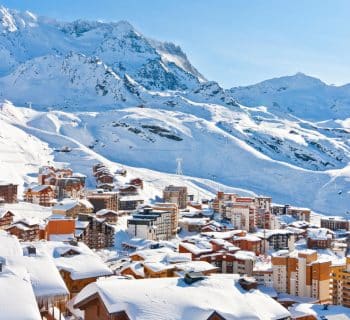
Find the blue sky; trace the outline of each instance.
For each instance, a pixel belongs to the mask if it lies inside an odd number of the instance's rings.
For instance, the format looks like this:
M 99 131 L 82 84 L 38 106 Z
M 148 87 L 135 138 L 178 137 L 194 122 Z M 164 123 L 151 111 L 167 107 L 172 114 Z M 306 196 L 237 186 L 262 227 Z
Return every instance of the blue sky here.
M 209 79 L 217 81 L 225 87 L 252 84 L 269 78 L 301 72 L 317 77 L 328 83 L 340 85 L 350 82 L 350 0 L 293 0 L 288 1 L 274 0 L 138 0 L 25 0 L 9 0 L 0 2 L 7 7 L 22 10 L 29 10 L 40 15 L 44 15 L 68 21 L 80 18 L 84 19 L 109 21 L 128 20 L 144 35 L 157 39 L 175 42 L 181 46 L 195 67 Z

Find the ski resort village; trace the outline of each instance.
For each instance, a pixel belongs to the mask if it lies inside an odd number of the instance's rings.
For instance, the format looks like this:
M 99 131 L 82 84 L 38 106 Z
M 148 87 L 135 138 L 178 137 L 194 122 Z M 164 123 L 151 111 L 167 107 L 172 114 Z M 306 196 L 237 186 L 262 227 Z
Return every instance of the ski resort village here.
M 342 217 L 317 215 L 309 209 L 296 207 L 290 204 L 275 204 L 269 196 L 244 196 L 219 190 L 211 197 L 202 198 L 185 185 L 169 183 L 161 190 L 162 196 L 155 201 L 146 201 L 148 184 L 139 177 L 132 176 L 123 166 L 113 171 L 104 163 L 96 163 L 90 168 L 97 188 L 86 188 L 86 176 L 61 163 L 40 166 L 37 175 L 37 180 L 18 194 L 18 186 L 10 182 L 0 182 L 0 248 L 1 318 L 9 319 L 222 319 L 349 319 L 350 297 L 350 222 Z M 181 181 L 181 162 L 178 161 L 177 181 Z
M 332 85 L 297 71 L 323 76 L 318 70 L 327 65 L 327 73 L 350 74 L 344 65 L 334 65 L 337 51 L 344 53 L 347 34 L 342 37 L 342 49 L 333 50 L 336 38 L 331 28 L 323 18 L 308 43 L 320 39 L 331 55 L 318 66 L 321 43 L 309 56 L 315 69 L 303 68 L 303 49 L 293 47 L 308 30 L 296 31 L 292 39 L 283 33 L 279 25 L 288 26 L 286 33 L 300 26 L 297 20 L 317 11 L 323 4 L 313 5 L 312 10 L 299 9 L 296 18 L 287 19 L 295 10 L 284 9 L 283 5 L 297 6 L 301 1 L 245 1 L 105 1 L 12 1 L 19 8 L 11 9 L 0 5 L 0 320 L 346 320 L 350 320 L 350 85 Z M 196 69 L 181 47 L 171 42 L 152 39 L 178 39 L 204 73 Z M 256 81 L 271 78 L 249 86 L 224 87 L 224 77 L 234 85 Z M 350 10 L 350 3 L 348 8 L 332 14 L 325 10 L 330 18 Z M 274 58 L 274 51 L 294 57 Z M 284 46 L 271 43 L 283 38 Z M 219 82 L 206 79 L 213 77 L 219 73 Z M 231 54 L 241 56 L 238 60 L 228 58 Z M 331 43 L 322 40 L 331 33 Z M 273 31 L 265 29 L 273 22 Z M 151 34 L 143 36 L 141 28 Z

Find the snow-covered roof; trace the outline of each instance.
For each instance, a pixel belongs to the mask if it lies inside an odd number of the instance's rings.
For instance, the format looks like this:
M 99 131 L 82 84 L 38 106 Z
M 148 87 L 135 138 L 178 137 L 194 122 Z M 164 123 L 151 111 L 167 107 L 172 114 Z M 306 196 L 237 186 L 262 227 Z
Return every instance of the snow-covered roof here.
M 213 252 L 212 251 L 213 249 L 211 244 L 207 241 L 203 241 L 196 241 L 195 243 L 185 242 L 181 242 L 181 246 L 183 247 L 190 252 L 196 255 Z
M 116 215 L 118 215 L 118 212 L 114 211 L 115 210 L 105 209 L 106 208 L 102 209 L 96 212 L 96 216 L 103 216 L 110 213 Z
M 19 242 L 18 238 L 15 236 L 11 235 L 4 231 L 0 230 L 0 257 L 18 256 L 22 256 L 22 249 Z
M 157 262 L 161 261 L 170 254 L 174 251 L 169 248 L 165 247 L 161 247 L 161 248 L 154 249 L 150 249 L 140 250 L 135 252 L 131 254 L 130 255 L 131 258 L 136 255 L 141 257 L 144 261 L 153 262 Z
M 330 320 L 350 320 L 350 309 L 342 306 L 336 305 L 329 305 L 327 310 L 324 309 L 324 305 L 319 304 L 303 303 L 299 303 L 294 305 L 289 309 L 293 318 L 298 317 L 309 315 L 316 317 L 316 319 L 321 320 L 325 319 Z
M 5 208 L 0 208 L 0 218 L 3 218 L 9 211 L 12 215 L 13 213 Z
M 183 275 L 188 272 L 204 272 L 212 270 L 216 270 L 219 269 L 206 261 L 190 261 L 186 262 L 180 263 L 175 264 L 177 270 L 179 270 Z
M 39 255 L 23 256 L 23 264 L 26 268 L 30 274 L 30 278 L 33 288 L 37 300 L 46 299 L 53 297 L 64 297 L 69 295 L 69 292 L 52 259 L 46 255 Z
M 50 241 L 38 241 L 27 243 L 36 247 L 39 254 L 45 254 L 53 258 L 54 263 L 59 270 L 64 270 L 70 273 L 70 277 L 74 280 L 88 278 L 92 277 L 107 276 L 112 274 L 111 270 L 103 262 L 94 252 L 83 243 L 79 242 L 77 246 L 62 242 Z M 71 249 L 80 253 L 79 254 L 66 257 L 62 257 L 60 253 L 67 251 Z
M 88 285 L 78 294 L 75 300 L 75 306 L 95 294 L 99 294 L 109 313 L 125 311 L 131 320 L 154 320 L 167 319 L 171 320 L 190 319 L 208 319 L 215 311 L 227 320 L 264 319 L 282 319 L 290 316 L 289 311 L 267 295 L 258 290 L 244 291 L 238 283 L 239 276 L 235 275 L 213 275 L 189 285 L 181 278 L 166 278 L 131 280 L 125 280 L 116 278 L 102 279 Z
M 27 319 L 30 320 L 40 320 L 41 318 L 36 299 L 33 290 L 29 275 L 25 269 L 18 266 L 17 263 L 12 263 L 12 259 L 7 259 L 2 271 L 0 274 L 0 308 L 1 312 L 0 317 L 7 320 Z
M 325 240 L 330 239 L 332 238 L 331 231 L 327 229 L 323 228 L 309 228 L 307 231 L 308 238 L 315 240 Z
M 233 255 L 236 259 L 243 260 L 254 260 L 255 262 L 256 257 L 255 253 L 250 251 L 240 250 L 233 254 Z
M 79 205 L 79 201 L 75 199 L 71 199 L 67 198 L 61 201 L 54 206 L 52 208 L 53 211 L 60 210 L 65 210 L 63 211 L 69 210 Z
M 52 190 L 51 186 L 47 185 L 36 185 L 27 189 L 31 189 L 31 191 L 36 192 L 40 192 L 47 189 L 47 188 L 51 188 Z

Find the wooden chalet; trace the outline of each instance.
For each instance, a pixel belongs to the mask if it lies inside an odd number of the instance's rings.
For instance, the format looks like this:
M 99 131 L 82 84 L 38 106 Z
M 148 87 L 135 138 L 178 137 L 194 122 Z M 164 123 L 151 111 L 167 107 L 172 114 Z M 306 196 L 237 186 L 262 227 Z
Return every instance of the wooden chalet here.
M 17 201 L 17 192 L 18 186 L 17 184 L 2 182 L 0 180 L 0 198 L 6 203 L 16 203 Z
M 8 227 L 13 223 L 13 219 L 14 215 L 11 211 L 7 210 L 4 208 L 0 208 L 0 229 L 4 229 Z
M 27 202 L 33 203 L 48 207 L 53 206 L 53 202 L 55 198 L 55 193 L 53 187 L 49 185 L 38 185 L 36 186 L 27 188 L 24 193 L 24 200 Z
M 40 233 L 39 224 L 25 219 L 17 221 L 5 229 L 8 232 L 12 235 L 14 235 L 19 239 L 23 241 L 35 241 L 40 239 Z

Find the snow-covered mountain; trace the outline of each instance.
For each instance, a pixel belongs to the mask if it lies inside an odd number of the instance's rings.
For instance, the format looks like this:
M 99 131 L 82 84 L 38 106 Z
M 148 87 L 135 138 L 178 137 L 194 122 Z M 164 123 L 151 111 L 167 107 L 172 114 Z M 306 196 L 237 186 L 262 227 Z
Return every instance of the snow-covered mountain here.
M 242 103 L 246 105 L 253 106 L 263 105 L 268 107 L 269 111 L 282 116 L 289 114 L 296 117 L 316 121 L 321 121 L 330 119 L 347 118 L 350 114 L 350 85 L 340 86 L 327 85 L 319 79 L 308 76 L 302 73 L 298 73 L 292 76 L 287 76 L 264 81 L 255 85 L 244 87 L 237 87 L 229 90 L 232 95 Z
M 178 177 L 152 172 L 147 169 L 169 173 L 175 172 L 177 156 L 184 159 L 185 183 L 203 192 L 214 192 L 219 183 L 272 196 L 276 202 L 285 202 L 308 207 L 326 214 L 344 214 L 349 209 L 350 197 L 350 93 L 347 86 L 339 87 L 328 86 L 319 80 L 300 74 L 290 77 L 269 80 L 254 86 L 225 90 L 216 82 L 207 80 L 189 61 L 181 48 L 171 43 L 151 40 L 139 33 L 127 22 L 109 23 L 82 21 L 64 23 L 25 12 L 19 12 L 1 7 L 0 12 L 0 96 L 4 102 L 0 110 L 0 150 L 5 150 L 0 156 L 0 160 L 15 173 L 0 173 L 0 180 L 15 177 L 16 181 L 30 182 L 34 168 L 51 160 L 68 162 L 80 172 L 91 174 L 91 164 L 97 160 L 107 162 L 111 166 L 122 164 L 146 169 L 131 169 L 149 180 L 151 185 L 160 185 Z M 68 145 L 74 150 L 69 153 L 57 153 L 52 150 Z M 18 158 L 20 162 L 12 164 L 12 159 Z M 42 160 L 36 156 L 43 153 Z

